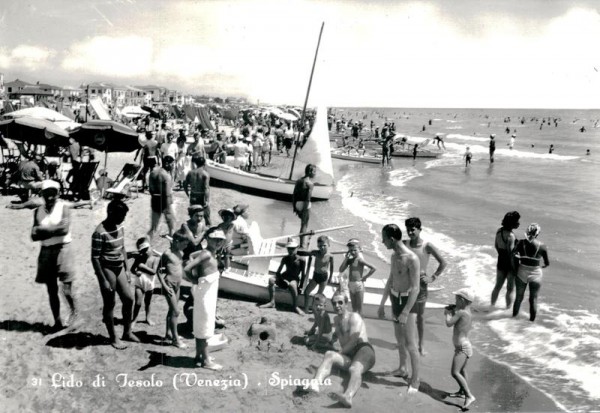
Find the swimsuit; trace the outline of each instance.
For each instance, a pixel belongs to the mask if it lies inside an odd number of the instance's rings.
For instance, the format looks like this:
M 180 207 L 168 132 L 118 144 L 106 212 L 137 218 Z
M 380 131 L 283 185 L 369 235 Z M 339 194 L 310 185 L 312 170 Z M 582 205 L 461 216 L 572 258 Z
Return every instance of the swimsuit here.
M 455 354 L 458 354 L 462 353 L 468 358 L 470 358 L 473 354 L 473 350 L 470 341 L 466 341 L 461 344 L 455 346 Z
M 314 274 L 313 272 L 313 279 L 315 282 L 319 284 L 327 281 L 328 279 L 328 274 L 327 272 L 323 273 L 319 273 L 315 272 Z
M 364 282 L 362 281 L 349 281 L 348 285 L 350 293 L 354 294 L 356 293 L 363 292 L 364 290 Z
M 525 242 L 521 241 L 518 247 L 519 252 L 523 252 L 520 259 L 525 258 L 532 260 L 537 261 L 538 265 L 533 266 L 520 263 L 518 269 L 517 273 L 517 277 L 524 283 L 533 282 L 540 282 L 543 276 L 542 269 L 539 264 L 541 258 L 537 257 L 540 248 L 540 244 L 537 245 L 535 253 L 531 256 L 527 255 L 526 246 Z
M 409 292 L 398 292 L 390 288 L 390 295 L 392 306 L 392 310 L 394 317 L 398 318 L 405 307 L 408 300 Z M 416 303 L 410 311 L 410 313 L 417 313 L 417 308 Z
M 351 353 L 346 355 L 352 360 L 354 360 L 354 359 L 359 352 L 364 348 L 370 349 L 370 350 L 373 354 L 373 358 L 375 358 L 375 352 L 373 346 L 368 342 L 361 342 L 356 345 L 356 346 L 352 351 Z

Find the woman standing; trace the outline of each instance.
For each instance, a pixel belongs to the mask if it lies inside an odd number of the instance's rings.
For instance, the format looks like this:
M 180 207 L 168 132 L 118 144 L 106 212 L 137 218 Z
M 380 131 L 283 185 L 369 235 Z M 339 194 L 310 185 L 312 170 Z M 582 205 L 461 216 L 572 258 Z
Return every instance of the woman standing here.
M 496 281 L 491 297 L 491 303 L 493 307 L 497 300 L 499 293 L 503 286 L 505 281 L 507 282 L 506 303 L 506 308 L 510 308 L 513 300 L 514 281 L 516 271 L 513 259 L 512 252 L 516 244 L 516 237 L 512 231 L 519 227 L 520 214 L 516 211 L 511 211 L 506 214 L 502 222 L 502 227 L 497 230 L 495 240 L 495 247 L 498 253 Z
M 527 287 L 529 284 L 530 321 L 534 322 L 537 312 L 537 299 L 541 284 L 543 274 L 541 270 L 549 265 L 547 250 L 546 246 L 536 239 L 541 231 L 540 225 L 532 223 L 527 229 L 525 234 L 527 238 L 519 241 L 517 244 L 515 256 L 519 259 L 520 263 L 518 268 L 516 280 L 516 297 L 513 309 L 513 317 L 517 317 Z

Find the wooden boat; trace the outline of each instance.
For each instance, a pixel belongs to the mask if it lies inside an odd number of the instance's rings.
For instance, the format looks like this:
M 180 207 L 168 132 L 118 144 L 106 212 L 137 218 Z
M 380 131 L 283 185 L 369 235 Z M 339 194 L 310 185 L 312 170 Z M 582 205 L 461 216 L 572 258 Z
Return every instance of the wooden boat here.
M 442 155 L 438 152 L 435 152 L 427 150 L 418 150 L 417 153 L 416 157 L 419 158 L 438 158 Z M 413 158 L 413 154 L 412 150 L 394 150 L 391 154 L 392 157 L 402 157 Z
M 269 298 L 268 286 L 269 274 L 265 274 L 250 272 L 246 270 L 232 269 L 223 272 L 219 281 L 219 289 L 223 292 L 262 303 L 268 302 Z M 366 291 L 364 294 L 363 303 L 363 317 L 377 319 L 379 306 L 383 295 Z M 291 305 L 291 294 L 286 290 L 275 288 L 275 297 L 276 303 L 281 303 Z M 427 301 L 426 308 L 431 309 L 443 309 L 446 305 Z M 326 287 L 324 293 L 326 297 L 331 298 L 335 292 L 335 288 L 331 285 Z M 385 312 L 388 319 L 392 316 L 390 300 L 387 300 L 385 307 Z M 304 295 L 298 296 L 298 304 L 302 309 L 304 305 Z M 331 303 L 328 299 L 326 307 L 327 312 L 334 312 Z
M 381 156 L 363 155 L 357 154 L 359 153 L 351 154 L 348 152 L 343 152 L 332 150 L 331 155 L 332 158 L 353 161 L 367 163 L 381 164 L 382 160 Z
M 299 165 L 294 172 L 292 179 L 288 179 L 259 173 L 251 173 L 226 165 L 207 160 L 206 168 L 211 178 L 211 183 L 219 186 L 230 187 L 244 192 L 282 200 L 291 201 L 296 180 L 304 175 L 304 166 L 310 163 L 318 167 L 312 196 L 313 200 L 328 200 L 333 192 L 333 169 L 327 130 L 327 111 L 325 106 L 317 109 L 317 117 L 311 133 L 303 147 L 297 151 L 296 161 Z

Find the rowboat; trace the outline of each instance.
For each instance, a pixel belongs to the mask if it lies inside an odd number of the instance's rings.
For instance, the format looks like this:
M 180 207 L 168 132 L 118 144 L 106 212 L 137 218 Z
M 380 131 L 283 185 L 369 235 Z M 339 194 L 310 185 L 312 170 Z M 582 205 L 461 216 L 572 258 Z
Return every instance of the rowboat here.
M 288 179 L 265 174 L 246 172 L 229 165 L 221 164 L 208 160 L 206 162 L 206 169 L 211 179 L 211 185 L 233 188 L 244 192 L 266 197 L 288 201 L 292 200 L 296 180 L 304 175 L 304 166 L 310 163 L 316 166 L 317 170 L 312 195 L 313 200 L 328 200 L 333 192 L 333 172 L 327 128 L 327 111 L 325 107 L 318 107 L 315 123 L 311 132 L 302 148 L 298 150 L 295 160 L 300 166 L 293 171 L 292 179 Z
M 353 161 L 367 163 L 380 164 L 382 161 L 382 157 L 380 156 L 363 155 L 357 154 L 351 154 L 348 152 L 345 153 L 337 151 L 332 150 L 331 155 L 332 158 Z
M 228 269 L 222 273 L 219 283 L 219 290 L 225 293 L 245 298 L 260 303 L 265 303 L 269 301 L 268 281 L 271 276 L 268 274 L 251 272 L 247 270 L 235 269 Z M 382 298 L 381 294 L 365 291 L 363 299 L 362 316 L 366 318 L 378 319 L 378 311 Z M 291 294 L 286 290 L 275 287 L 275 302 L 290 305 L 292 304 Z M 431 309 L 443 309 L 446 305 L 427 301 L 426 308 Z M 328 285 L 324 291 L 326 297 L 331 298 L 336 290 L 334 286 Z M 384 306 L 385 312 L 387 317 L 393 316 L 389 298 Z M 304 305 L 304 295 L 299 295 L 297 305 L 302 308 Z M 327 300 L 326 311 L 334 313 L 330 300 Z

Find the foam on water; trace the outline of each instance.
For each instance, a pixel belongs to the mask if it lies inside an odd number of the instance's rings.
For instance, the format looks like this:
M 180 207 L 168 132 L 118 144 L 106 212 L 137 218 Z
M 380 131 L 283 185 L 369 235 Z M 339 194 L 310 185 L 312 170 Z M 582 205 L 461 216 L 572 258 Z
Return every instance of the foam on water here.
M 451 139 L 455 139 L 467 141 L 484 142 L 490 141 L 489 140 L 489 136 L 488 138 L 473 136 L 458 134 L 449 134 L 448 133 L 447 138 Z
M 389 175 L 390 176 L 389 183 L 394 186 L 399 187 L 405 186 L 409 181 L 415 178 L 422 176 L 422 175 L 416 168 L 412 167 L 413 168 L 400 168 L 392 170 Z

